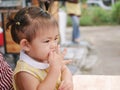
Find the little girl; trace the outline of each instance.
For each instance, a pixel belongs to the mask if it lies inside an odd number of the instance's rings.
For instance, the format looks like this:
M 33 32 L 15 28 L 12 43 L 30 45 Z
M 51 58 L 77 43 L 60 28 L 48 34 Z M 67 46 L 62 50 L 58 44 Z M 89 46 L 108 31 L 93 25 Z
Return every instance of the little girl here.
M 64 55 L 65 57 L 66 50 L 65 49 L 62 53 L 60 50 L 60 48 L 58 44 L 59 38 L 59 34 L 58 25 L 57 23 L 51 15 L 42 9 L 38 7 L 25 7 L 17 12 L 14 18 L 14 19 L 9 18 L 9 20 L 7 24 L 7 29 L 10 25 L 11 27 L 11 32 L 12 38 L 15 42 L 19 44 L 21 48 L 20 55 L 20 57 L 17 63 L 16 67 L 14 71 L 14 84 L 14 89 L 17 90 L 73 90 L 72 74 L 71 73 L 65 64 L 69 62 L 68 60 L 64 60 Z

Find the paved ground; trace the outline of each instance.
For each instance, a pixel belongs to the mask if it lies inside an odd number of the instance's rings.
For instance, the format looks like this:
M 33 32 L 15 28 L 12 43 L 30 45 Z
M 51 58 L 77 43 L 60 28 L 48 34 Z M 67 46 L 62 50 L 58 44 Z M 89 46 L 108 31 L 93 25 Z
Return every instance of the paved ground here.
M 68 48 L 68 55 L 67 53 L 66 58 L 74 60 L 73 61 L 73 63 L 69 65 L 68 65 L 71 70 L 73 73 L 74 74 L 89 74 L 94 75 L 92 74 L 99 75 L 120 75 L 120 39 L 119 41 L 120 35 L 120 26 L 103 26 L 97 27 L 93 26 L 95 27 L 81 27 L 81 40 L 84 42 L 80 44 L 82 45 L 77 46 L 72 44 L 68 44 L 67 46 L 62 46 L 63 48 L 66 47 Z M 70 41 L 71 37 L 72 28 L 67 28 L 66 33 L 66 38 L 67 42 Z M 14 64 L 12 58 L 13 57 L 8 57 L 9 61 L 8 61 L 10 65 L 14 68 Z M 83 43 L 86 42 L 88 43 Z
M 98 74 L 103 75 L 101 74 L 106 75 L 120 75 L 120 26 L 102 26 L 100 27 L 81 27 L 81 36 L 82 34 L 81 38 L 83 38 L 87 40 L 92 42 L 95 47 L 95 48 L 97 52 L 98 59 L 97 61 L 91 70 L 91 71 L 86 72 L 85 74 Z
M 98 59 L 95 65 L 89 74 L 102 74 L 109 75 L 107 74 L 114 75 L 120 75 L 120 26 L 113 26 L 115 27 L 109 26 L 105 26 L 107 27 L 85 27 L 81 28 L 82 32 L 81 31 L 82 37 L 89 39 L 91 39 L 93 43 L 96 48 L 98 57 Z

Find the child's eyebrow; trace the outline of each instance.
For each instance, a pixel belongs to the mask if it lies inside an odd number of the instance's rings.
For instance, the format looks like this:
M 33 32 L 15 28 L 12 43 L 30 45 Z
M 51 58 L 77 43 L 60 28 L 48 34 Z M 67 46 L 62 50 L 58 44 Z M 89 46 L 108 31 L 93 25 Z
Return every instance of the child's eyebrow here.
M 61 35 L 59 34 L 54 37 L 59 37 Z M 46 38 L 51 39 L 53 37 L 48 37 Z
M 56 36 L 56 37 L 61 35 L 59 34 L 57 35 Z

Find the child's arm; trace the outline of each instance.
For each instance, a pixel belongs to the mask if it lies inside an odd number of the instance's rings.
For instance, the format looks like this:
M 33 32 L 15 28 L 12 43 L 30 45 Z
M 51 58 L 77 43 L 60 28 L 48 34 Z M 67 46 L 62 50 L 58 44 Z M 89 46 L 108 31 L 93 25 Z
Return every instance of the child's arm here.
M 28 73 L 24 72 L 21 72 L 16 75 L 16 83 L 19 89 L 17 90 L 54 90 L 56 85 L 56 83 L 59 77 L 61 72 L 61 68 L 63 64 L 62 65 L 61 57 L 54 52 L 51 52 L 49 58 L 49 62 L 50 66 L 49 71 L 45 79 L 41 82 L 36 78 L 32 75 Z
M 56 81 L 57 81 L 60 74 L 60 70 L 53 68 L 52 67 L 49 71 L 48 75 L 46 76 L 45 80 L 44 80 L 41 82 L 36 78 L 32 75 L 26 72 L 21 72 L 16 75 L 16 83 L 19 89 L 17 90 L 54 90 L 54 89 L 56 85 Z
M 72 75 L 70 71 L 66 65 L 67 64 L 71 63 L 71 60 L 63 60 L 63 64 L 64 63 L 61 70 L 61 77 L 62 81 L 60 85 L 58 90 L 73 90 L 73 84 Z M 62 53 L 63 58 L 66 54 L 67 50 L 66 47 Z M 58 51 L 60 51 L 59 49 Z
M 64 65 L 62 69 L 62 80 L 61 84 L 59 88 L 59 90 L 73 90 L 73 84 L 72 75 L 70 71 L 66 65 Z

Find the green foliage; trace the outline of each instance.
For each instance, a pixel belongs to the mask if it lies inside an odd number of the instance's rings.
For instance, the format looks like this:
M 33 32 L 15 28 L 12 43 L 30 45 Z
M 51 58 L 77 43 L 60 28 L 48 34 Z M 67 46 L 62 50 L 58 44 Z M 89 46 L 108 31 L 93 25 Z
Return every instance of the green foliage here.
M 102 25 L 119 25 L 120 23 L 120 2 L 117 2 L 112 8 L 112 10 L 106 10 L 101 8 L 97 6 L 92 6 L 85 9 L 86 8 L 82 8 L 82 14 L 80 18 L 80 25 L 83 26 L 87 26 Z M 71 18 L 69 16 L 68 18 L 68 26 L 71 26 L 72 24 Z
M 83 3 L 86 3 L 87 0 L 80 0 L 82 4 Z
M 92 16 L 89 16 L 86 12 L 86 15 L 84 11 L 84 16 L 82 15 L 80 19 L 80 25 L 85 26 L 89 25 L 89 26 L 93 25 L 92 18 Z
M 106 11 L 106 10 L 99 7 L 95 7 L 95 9 L 93 11 L 94 17 L 93 18 L 93 22 L 97 24 L 109 24 L 111 21 L 111 12 L 110 11 Z
M 120 1 L 116 2 L 114 6 L 112 8 L 112 15 L 113 21 L 114 21 L 119 24 L 120 24 Z
M 67 19 L 67 26 L 72 26 L 72 22 L 70 16 L 68 16 Z

